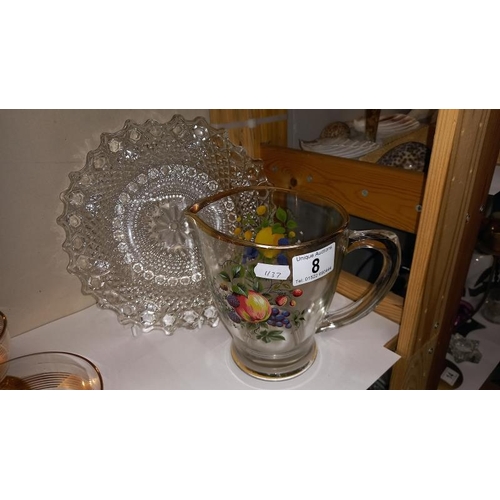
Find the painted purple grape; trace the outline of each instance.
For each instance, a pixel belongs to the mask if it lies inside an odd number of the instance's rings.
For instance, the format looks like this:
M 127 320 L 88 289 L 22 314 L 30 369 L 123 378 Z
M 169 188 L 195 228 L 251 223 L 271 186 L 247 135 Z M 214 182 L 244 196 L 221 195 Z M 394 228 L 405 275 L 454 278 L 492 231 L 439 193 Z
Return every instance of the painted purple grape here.
M 280 328 L 292 329 L 292 325 L 289 318 L 290 312 L 286 310 L 281 310 L 277 307 L 273 307 L 271 311 L 271 315 L 267 322 L 267 325 Z
M 227 297 L 227 301 L 232 307 L 236 308 L 240 306 L 240 302 L 236 295 L 232 294 Z
M 234 311 L 231 311 L 228 315 L 229 317 L 233 322 L 238 324 L 241 323 L 241 319 L 239 315 Z

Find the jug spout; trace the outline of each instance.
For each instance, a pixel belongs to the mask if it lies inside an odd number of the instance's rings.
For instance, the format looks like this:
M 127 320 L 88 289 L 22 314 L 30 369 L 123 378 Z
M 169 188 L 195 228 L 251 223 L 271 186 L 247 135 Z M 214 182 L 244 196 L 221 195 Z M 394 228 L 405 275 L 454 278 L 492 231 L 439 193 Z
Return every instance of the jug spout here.
M 220 238 L 227 240 L 232 240 L 233 236 L 231 228 L 234 223 L 232 212 L 234 207 L 225 199 L 238 190 L 232 189 L 226 191 L 220 192 L 197 201 L 185 209 L 184 212 L 188 225 L 198 239 L 203 235 L 217 239 Z
M 208 207 L 208 215 L 207 213 L 207 209 L 205 204 L 206 200 L 201 200 L 203 201 L 194 204 L 184 210 L 184 216 L 201 253 L 202 257 L 204 257 L 204 247 L 211 242 L 217 231 L 214 226 L 215 225 L 212 220 L 213 217 Z
M 199 204 L 195 204 L 191 206 L 184 210 L 184 215 L 186 218 L 189 226 L 192 230 L 196 232 L 198 229 L 198 223 L 199 219 L 197 215 L 195 214 L 198 212 L 199 208 Z

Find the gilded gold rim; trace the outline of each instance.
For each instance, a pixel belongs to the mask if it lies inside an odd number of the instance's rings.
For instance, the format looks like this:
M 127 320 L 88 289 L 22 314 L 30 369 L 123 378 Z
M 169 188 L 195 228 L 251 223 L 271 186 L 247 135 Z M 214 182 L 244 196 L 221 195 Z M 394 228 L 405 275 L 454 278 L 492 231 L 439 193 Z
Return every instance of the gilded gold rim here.
M 236 365 L 245 373 L 253 377 L 261 380 L 278 382 L 292 379 L 302 374 L 312 366 L 316 359 L 318 351 L 317 344 L 314 343 L 312 355 L 306 364 L 298 369 L 287 372 L 285 374 L 275 375 L 265 374 L 254 370 L 245 365 L 239 357 L 233 345 L 231 345 L 231 356 Z
M 201 201 L 195 203 L 184 211 L 185 215 L 195 220 L 196 224 L 202 228 L 206 233 L 220 240 L 240 246 L 247 246 L 265 250 L 276 250 L 280 251 L 287 250 L 302 249 L 312 246 L 316 246 L 325 242 L 331 241 L 335 236 L 342 233 L 347 227 L 349 223 L 349 215 L 341 205 L 329 199 L 319 196 L 313 196 L 308 193 L 282 188 L 256 185 L 234 188 L 210 196 Z M 315 203 L 320 202 L 337 210 L 344 220 L 343 224 L 335 231 L 319 238 L 304 242 L 280 246 L 255 243 L 240 239 L 223 233 L 210 226 L 197 216 L 198 212 L 209 205 L 224 198 L 250 191 L 266 191 L 279 192 L 293 195 L 308 202 Z
M 28 354 L 16 357 L 8 360 L 0 364 L 0 369 L 3 365 L 7 365 L 18 360 L 31 357 L 36 357 L 42 355 L 61 355 L 80 359 L 94 371 L 99 383 L 98 389 L 100 390 L 104 389 L 103 379 L 99 369 L 94 363 L 82 355 L 70 352 L 60 351 L 42 351 Z

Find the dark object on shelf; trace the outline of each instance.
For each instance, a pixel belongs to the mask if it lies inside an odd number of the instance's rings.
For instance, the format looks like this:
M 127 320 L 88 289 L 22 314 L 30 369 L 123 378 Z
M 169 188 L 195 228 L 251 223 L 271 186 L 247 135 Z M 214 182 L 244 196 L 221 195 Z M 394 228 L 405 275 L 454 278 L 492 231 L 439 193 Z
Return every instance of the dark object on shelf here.
M 476 330 L 485 328 L 485 326 L 474 319 L 473 317 L 477 312 L 481 306 L 483 302 L 482 301 L 477 309 L 473 307 L 470 303 L 464 300 L 461 300 L 458 313 L 457 314 L 454 325 L 454 331 L 465 337 L 471 332 Z
M 486 285 L 486 289 L 482 311 L 484 317 L 488 320 L 494 323 L 500 323 L 500 211 L 492 212 L 490 216 L 484 219 L 479 235 L 477 248 L 484 253 L 493 256 L 493 264 L 489 269 L 489 274 L 484 278 Z
M 379 109 L 377 110 L 365 110 L 365 136 L 366 140 L 370 141 L 375 142 L 377 134 L 378 126 L 381 110 Z
M 424 171 L 427 169 L 430 161 L 431 149 L 422 143 L 412 141 L 400 144 L 391 149 L 382 156 L 377 162 L 377 164 L 402 168 L 407 170 Z
M 343 122 L 333 122 L 324 127 L 320 135 L 320 138 L 349 138 L 351 133 L 349 125 Z
M 482 226 L 479 237 L 479 243 L 480 249 L 486 253 L 494 255 L 496 254 L 500 254 L 500 212 L 493 212 L 490 217 L 486 218 Z

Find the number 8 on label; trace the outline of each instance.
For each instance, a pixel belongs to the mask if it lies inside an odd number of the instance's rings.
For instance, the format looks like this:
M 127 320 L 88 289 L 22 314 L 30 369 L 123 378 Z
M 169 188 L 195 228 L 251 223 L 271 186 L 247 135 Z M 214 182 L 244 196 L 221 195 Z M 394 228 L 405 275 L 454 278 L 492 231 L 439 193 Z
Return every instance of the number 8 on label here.
M 319 267 L 320 260 L 317 258 L 313 260 L 312 265 L 312 271 L 313 273 L 317 273 L 319 271 L 320 265 Z

